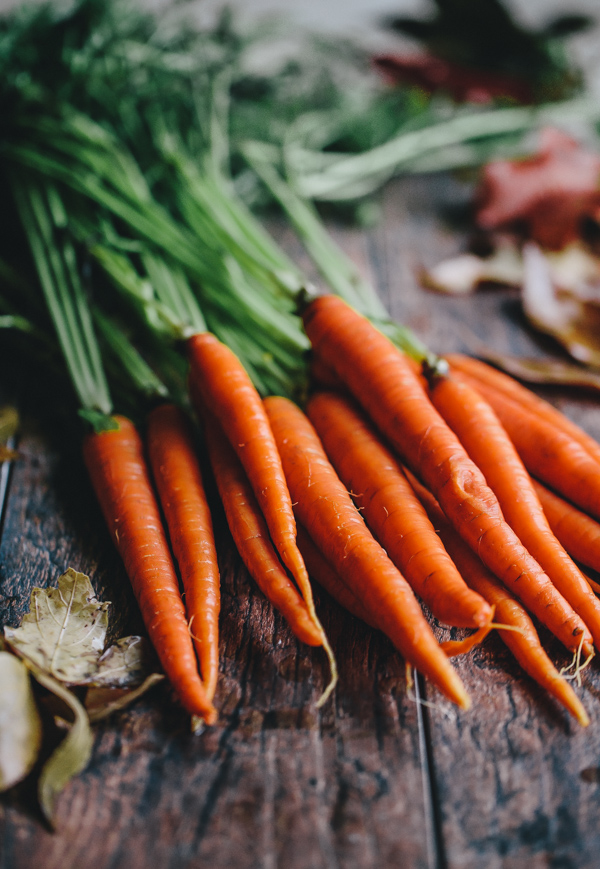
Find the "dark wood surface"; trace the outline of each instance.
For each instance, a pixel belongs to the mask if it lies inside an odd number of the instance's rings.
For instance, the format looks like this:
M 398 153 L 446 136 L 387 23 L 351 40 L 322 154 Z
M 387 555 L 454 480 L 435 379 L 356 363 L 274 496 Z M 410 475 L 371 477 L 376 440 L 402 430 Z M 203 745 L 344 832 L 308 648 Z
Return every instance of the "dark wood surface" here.
M 600 677 L 597 665 L 587 671 L 580 691 L 593 723 L 583 731 L 521 671 L 496 636 L 456 665 L 474 701 L 470 713 L 458 712 L 420 680 L 407 692 L 404 664 L 387 640 L 340 610 L 325 594 L 319 594 L 319 609 L 339 662 L 341 678 L 334 700 L 318 712 L 314 705 L 328 677 L 323 653 L 300 646 L 242 569 L 217 509 L 223 588 L 219 724 L 198 737 L 189 734 L 187 718 L 174 704 L 167 686 L 157 686 L 133 707 L 96 726 L 93 756 L 87 770 L 69 785 L 58 801 L 56 833 L 48 832 L 37 813 L 31 782 L 26 781 L 0 799 L 0 869 L 80 869 L 140 869 L 145 866 L 223 869 L 366 869 L 388 867 L 440 869 L 539 869 L 592 869 L 600 864 Z M 140 630 L 139 621 L 124 572 L 105 530 L 80 460 L 77 429 L 37 400 L 40 386 L 20 376 L 9 355 L 0 374 L 7 396 L 15 396 L 24 418 L 19 461 L 2 471 L 5 491 L 0 540 L 0 620 L 15 625 L 24 612 L 32 586 L 52 585 L 68 565 L 89 573 L 100 596 L 113 602 L 114 634 Z M 485 292 L 468 299 L 445 298 L 419 290 L 414 274 L 421 264 L 433 264 L 460 248 L 464 236 L 440 217 L 465 202 L 469 189 L 447 178 L 405 179 L 390 186 L 383 200 L 384 217 L 377 229 L 363 231 L 332 227 L 335 235 L 378 288 L 394 316 L 413 328 L 433 350 L 477 351 L 482 345 L 522 355 L 552 350 L 525 329 L 516 291 Z M 598 400 L 582 394 L 546 390 L 545 395 L 600 439 Z M 559 666 L 568 662 L 558 645 L 543 633 L 545 645 Z M 281 237 L 292 253 L 299 254 L 295 242 L 284 231 Z

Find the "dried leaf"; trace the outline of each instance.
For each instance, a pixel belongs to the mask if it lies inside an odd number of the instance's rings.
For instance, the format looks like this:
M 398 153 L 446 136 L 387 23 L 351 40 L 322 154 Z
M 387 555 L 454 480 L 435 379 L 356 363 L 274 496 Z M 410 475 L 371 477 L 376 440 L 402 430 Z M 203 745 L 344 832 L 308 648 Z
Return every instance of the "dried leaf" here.
M 5 628 L 5 638 L 10 647 L 19 655 L 62 682 L 73 685 L 88 683 L 97 671 L 99 658 L 104 648 L 108 623 L 107 609 L 110 603 L 101 603 L 96 599 L 89 577 L 70 569 L 58 579 L 58 588 L 43 589 L 33 588 L 30 601 L 30 612 L 23 619 L 21 628 Z
M 90 722 L 95 723 L 106 718 L 115 712 L 124 709 L 144 694 L 152 687 L 166 677 L 160 673 L 152 673 L 134 688 L 91 687 L 87 692 L 85 700 L 85 706 Z
M 31 770 L 37 758 L 41 742 L 41 721 L 33 695 L 29 672 L 24 663 L 9 652 L 0 651 L 0 792 L 8 789 L 23 779 Z
M 17 431 L 19 424 L 19 416 L 17 410 L 11 406 L 7 405 L 0 408 L 0 444 L 6 445 L 10 438 L 14 437 Z
M 551 250 L 558 250 L 581 238 L 585 220 L 597 222 L 600 218 L 600 155 L 586 151 L 574 140 L 560 130 L 549 128 L 542 132 L 539 150 L 534 156 L 521 160 L 492 162 L 484 167 L 477 197 L 479 204 L 476 217 L 478 225 L 485 230 L 504 228 L 523 228 L 528 238 Z
M 3 444 L 0 444 L 0 463 L 7 461 L 15 461 L 18 457 L 18 452 L 8 447 Z
M 422 272 L 421 281 L 425 286 L 436 291 L 456 295 L 466 295 L 475 291 L 482 283 L 495 283 L 512 286 L 520 286 L 523 276 L 523 269 L 521 255 L 516 245 L 503 244 L 497 247 L 491 256 L 483 258 L 471 253 L 466 253 L 441 262 L 432 269 Z
M 600 373 L 586 369 L 580 365 L 554 360 L 534 358 L 521 358 L 483 351 L 480 355 L 488 361 L 512 376 L 525 382 L 547 385 L 568 386 L 578 387 L 600 391 Z
M 555 288 L 548 263 L 539 247 L 529 242 L 524 248 L 523 253 L 525 270 L 522 294 L 523 310 L 534 327 L 557 340 L 574 359 L 590 367 L 600 368 L 600 306 L 580 299 L 574 295 Z
M 154 661 L 152 649 L 144 638 L 137 636 L 132 636 L 121 639 L 107 649 L 99 659 L 96 673 L 90 681 L 90 685 L 95 687 L 130 688 L 141 683 L 147 676 Z
M 53 819 L 56 798 L 72 778 L 83 770 L 88 764 L 92 749 L 93 738 L 87 713 L 73 692 L 66 688 L 63 684 L 32 664 L 28 663 L 32 673 L 39 683 L 66 704 L 72 716 L 73 721 L 65 737 L 44 765 L 38 783 L 38 797 L 42 811 L 49 824 L 53 826 Z

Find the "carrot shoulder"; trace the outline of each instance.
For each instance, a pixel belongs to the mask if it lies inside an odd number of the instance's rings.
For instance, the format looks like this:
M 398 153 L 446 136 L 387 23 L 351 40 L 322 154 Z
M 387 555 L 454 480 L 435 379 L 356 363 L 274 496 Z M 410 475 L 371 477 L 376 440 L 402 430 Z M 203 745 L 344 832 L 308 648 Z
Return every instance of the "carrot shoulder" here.
M 217 420 L 209 412 L 204 413 L 204 433 L 211 466 L 224 508 L 228 524 L 237 549 L 248 571 L 266 596 L 287 620 L 294 633 L 301 641 L 313 646 L 322 645 L 322 631 L 315 623 L 305 602 L 283 568 L 271 542 L 266 524 L 244 470 L 236 454 L 226 438 Z
M 216 690 L 219 668 L 219 638 L 220 580 L 212 519 L 205 491 L 190 424 L 184 412 L 174 405 L 164 404 L 154 409 L 149 415 L 147 430 L 147 448 L 154 479 L 169 532 L 171 544 L 179 569 L 185 594 L 185 606 L 191 633 L 195 644 L 207 696 L 212 699 Z
M 504 519 L 496 497 L 486 483 L 482 473 L 469 458 L 461 444 L 433 406 L 412 366 L 401 352 L 363 317 L 336 296 L 321 296 L 311 303 L 304 313 L 305 328 L 315 350 L 333 369 L 366 411 L 371 419 L 413 471 L 434 494 L 456 530 L 484 562 L 569 649 L 577 650 L 583 640 L 586 651 L 591 649 L 591 636 L 580 619 L 559 593 Z
M 83 446 L 84 460 L 107 525 L 123 561 L 137 599 L 150 639 L 156 650 L 163 668 L 182 704 L 191 714 L 201 716 L 209 725 L 216 721 L 216 711 L 207 696 L 198 672 L 196 657 L 172 559 L 144 457 L 143 443 L 133 424 L 125 417 L 115 417 L 119 429 L 86 436 Z
M 486 567 L 458 535 L 448 522 L 436 500 L 412 475 L 411 482 L 436 528 L 445 547 L 457 566 L 468 585 L 479 593 L 494 607 L 498 633 L 521 666 L 536 682 L 544 688 L 569 711 L 582 726 L 589 725 L 589 718 L 581 702 L 569 684 L 558 672 L 543 648 L 534 625 L 526 610 Z M 510 626 L 518 630 L 502 630 L 501 624 Z
M 327 458 L 317 435 L 309 420 L 296 405 L 284 398 L 273 397 L 265 399 L 265 405 L 281 456 L 298 517 L 321 552 L 326 552 L 328 560 L 338 575 L 376 618 L 379 626 L 408 661 L 433 682 L 450 699 L 465 709 L 471 703 L 462 683 L 438 644 L 409 585 L 370 533 L 342 483 Z
M 441 543 L 421 504 L 394 457 L 359 412 L 348 399 L 330 392 L 322 392 L 312 395 L 307 405 L 307 415 L 315 427 L 329 458 L 347 489 L 351 492 L 373 534 L 420 598 L 425 602 L 435 617 L 445 624 L 462 627 L 481 627 L 492 619 L 492 609 L 482 597 L 468 588 Z
M 577 567 L 551 530 L 530 477 L 506 431 L 488 403 L 470 386 L 452 376 L 435 376 L 431 378 L 430 396 L 434 405 L 458 437 L 471 458 L 483 472 L 487 482 L 497 496 L 506 520 L 529 551 L 545 571 L 555 586 L 587 625 L 596 645 L 600 648 L 600 603 Z

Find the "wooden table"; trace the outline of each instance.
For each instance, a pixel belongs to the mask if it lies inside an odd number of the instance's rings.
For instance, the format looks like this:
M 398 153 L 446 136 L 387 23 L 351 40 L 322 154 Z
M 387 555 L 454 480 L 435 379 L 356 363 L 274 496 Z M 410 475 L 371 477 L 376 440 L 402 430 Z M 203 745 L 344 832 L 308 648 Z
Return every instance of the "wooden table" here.
M 600 672 L 596 665 L 587 670 L 581 692 L 593 723 L 586 731 L 577 726 L 519 669 L 496 636 L 456 665 L 474 701 L 472 712 L 458 712 L 421 681 L 408 693 L 403 662 L 385 638 L 362 625 L 321 593 L 319 610 L 340 664 L 341 678 L 334 700 L 319 712 L 313 706 L 328 677 L 323 652 L 300 646 L 242 569 L 217 511 L 223 586 L 221 673 L 217 696 L 220 723 L 200 736 L 190 735 L 186 717 L 173 702 L 167 687 L 158 686 L 133 707 L 96 726 L 93 756 L 87 770 L 69 785 L 58 801 L 57 831 L 51 835 L 40 820 L 28 781 L 4 795 L 0 803 L 0 869 L 138 869 L 149 866 L 178 869 L 370 869 L 374 867 L 485 869 L 591 869 L 600 865 Z M 117 636 L 141 629 L 127 580 L 103 524 L 81 464 L 77 429 L 59 409 L 46 407 L 44 384 L 20 371 L 11 355 L 0 368 L 7 395 L 19 403 L 24 419 L 19 461 L 2 473 L 5 490 L 0 548 L 0 615 L 4 624 L 18 623 L 32 587 L 51 585 L 68 566 L 90 573 L 99 595 L 112 602 Z M 411 326 L 432 349 L 474 351 L 482 345 L 522 355 L 549 351 L 525 329 L 516 291 L 494 291 L 463 299 L 436 296 L 419 288 L 414 275 L 419 264 L 434 264 L 460 247 L 464 236 L 443 223 L 439 214 L 466 201 L 469 189 L 446 177 L 398 181 L 385 192 L 382 223 L 370 232 L 331 227 L 338 239 L 375 283 L 394 316 Z M 544 393 L 591 433 L 600 438 L 597 398 L 561 391 Z M 546 647 L 560 667 L 568 661 L 558 645 L 543 632 Z M 283 230 L 280 236 L 292 254 L 300 255 L 294 240 Z

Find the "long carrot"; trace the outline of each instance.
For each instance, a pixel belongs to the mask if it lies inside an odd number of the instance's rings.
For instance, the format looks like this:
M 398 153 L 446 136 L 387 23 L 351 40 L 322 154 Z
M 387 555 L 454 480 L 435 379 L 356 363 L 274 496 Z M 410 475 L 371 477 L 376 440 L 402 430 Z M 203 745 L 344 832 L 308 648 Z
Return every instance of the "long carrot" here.
M 460 354 L 449 354 L 444 357 L 450 364 L 452 368 L 469 375 L 499 391 L 533 411 L 541 418 L 547 420 L 553 427 L 562 431 L 578 441 L 590 454 L 594 459 L 600 463 L 600 444 L 551 404 L 509 376 L 480 360 Z
M 581 702 L 569 684 L 559 673 L 541 645 L 538 634 L 532 621 L 525 609 L 485 566 L 459 536 L 447 520 L 435 498 L 408 472 L 411 483 L 436 528 L 445 547 L 459 569 L 467 584 L 485 598 L 495 609 L 498 622 L 497 628 L 501 638 L 511 651 L 523 669 L 553 696 L 584 726 L 589 725 L 589 718 Z M 502 630 L 501 624 L 509 625 L 518 630 Z
M 322 296 L 313 301 L 304 312 L 305 328 L 315 350 L 336 373 L 357 399 L 377 426 L 407 463 L 435 495 L 454 527 L 484 562 L 570 650 L 579 649 L 582 639 L 586 654 L 591 651 L 591 636 L 582 621 L 559 593 L 504 519 L 496 497 L 486 483 L 482 473 L 470 459 L 456 437 L 432 405 L 418 377 L 404 355 L 363 317 L 336 296 Z
M 283 568 L 271 542 L 266 524 L 240 461 L 224 434 L 217 420 L 209 412 L 204 413 L 204 433 L 211 466 L 224 508 L 229 527 L 238 551 L 248 571 L 266 596 L 287 620 L 294 633 L 301 641 L 313 646 L 320 646 L 322 642 L 322 631 L 314 621 L 305 602 Z
M 538 481 L 533 479 L 533 484 L 553 533 L 573 558 L 596 571 L 600 571 L 600 523 L 554 493 Z
M 84 460 L 111 535 L 123 560 L 141 611 L 150 639 L 156 650 L 162 665 L 182 704 L 190 713 L 202 717 L 208 725 L 216 722 L 217 712 L 207 696 L 198 672 L 196 657 L 174 567 L 144 458 L 143 442 L 133 424 L 127 418 L 116 416 L 118 429 L 87 435 L 83 445 Z
M 343 581 L 377 618 L 379 626 L 408 661 L 436 684 L 447 697 L 463 708 L 468 708 L 470 700 L 458 676 L 439 647 L 410 587 L 370 533 L 349 495 L 327 458 L 317 435 L 309 420 L 296 405 L 284 398 L 273 397 L 265 399 L 265 406 L 281 456 L 286 476 L 298 518 Z
M 167 523 L 171 544 L 179 569 L 185 594 L 185 605 L 191 633 L 194 640 L 207 697 L 212 700 L 216 689 L 219 669 L 219 636 L 220 580 L 212 519 L 204 487 L 189 420 L 182 410 L 171 404 L 162 404 L 149 413 L 146 437 L 148 455 L 163 512 Z
M 589 628 L 596 646 L 600 648 L 600 603 L 577 567 L 551 530 L 530 477 L 506 431 L 485 399 L 474 389 L 454 376 L 432 375 L 429 393 L 433 404 L 457 436 L 471 458 L 484 474 L 487 482 L 497 497 L 506 520 L 561 593 Z
M 211 333 L 199 333 L 188 339 L 187 346 L 190 363 L 190 380 L 193 399 L 199 407 L 200 416 L 207 408 L 218 419 L 224 433 L 240 459 L 264 516 L 273 542 L 284 564 L 291 572 L 306 602 L 311 600 L 310 585 L 306 569 L 296 543 L 296 526 L 290 497 L 278 452 L 261 399 L 250 378 L 234 353 Z
M 329 458 L 347 489 L 351 492 L 373 534 L 408 581 L 415 592 L 427 605 L 435 617 L 443 623 L 460 627 L 481 627 L 492 619 L 492 609 L 482 598 L 467 587 L 442 545 L 422 506 L 395 459 L 353 404 L 346 398 L 331 392 L 318 392 L 308 400 L 306 411 L 322 442 Z
M 509 435 L 526 467 L 530 473 L 596 518 L 600 519 L 600 465 L 579 442 L 519 402 L 492 387 L 461 372 L 455 375 L 480 393 L 491 405 Z

